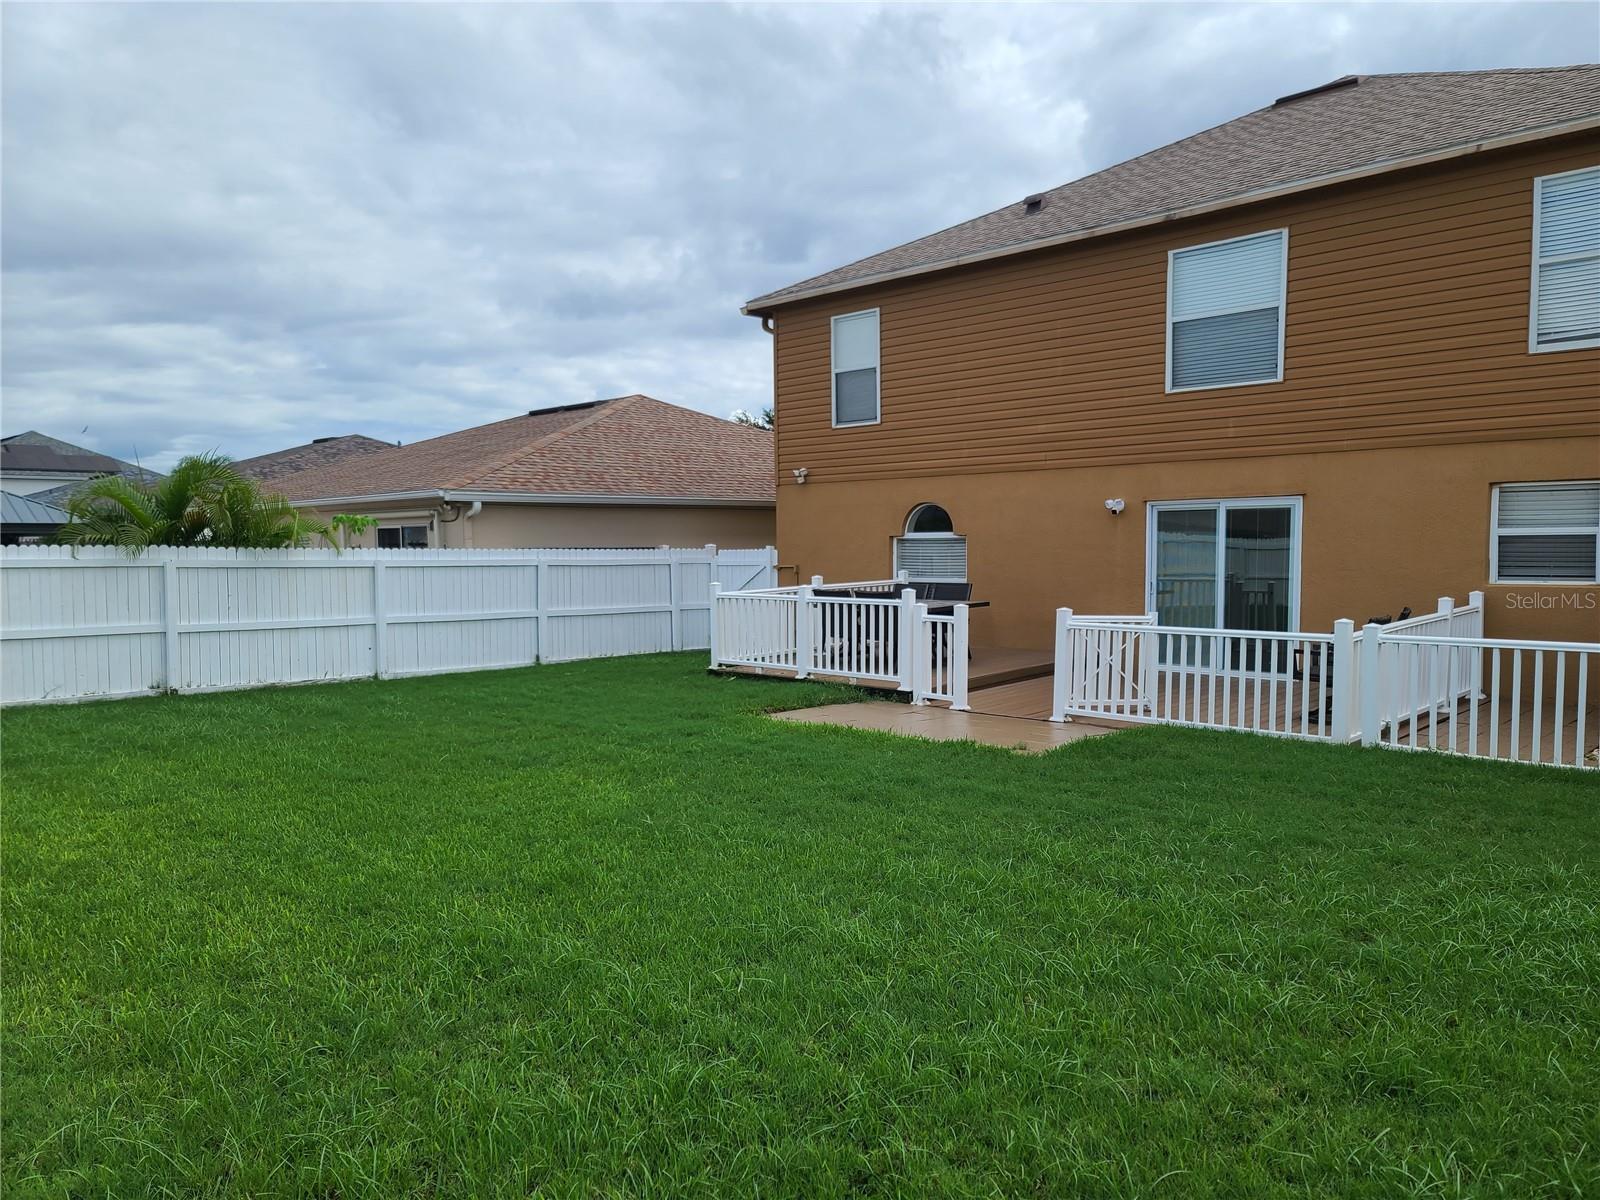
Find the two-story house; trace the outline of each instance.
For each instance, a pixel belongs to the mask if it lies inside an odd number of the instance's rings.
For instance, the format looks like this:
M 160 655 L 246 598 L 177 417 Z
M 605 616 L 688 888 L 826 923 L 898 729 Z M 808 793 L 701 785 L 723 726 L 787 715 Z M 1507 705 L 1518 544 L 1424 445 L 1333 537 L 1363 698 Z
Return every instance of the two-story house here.
M 1316 630 L 1485 590 L 1487 633 L 1600 641 L 1600 65 L 1562 68 L 1345 77 L 1011 206 L 754 299 L 745 306 L 774 336 L 779 558 L 806 576 L 967 580 L 991 607 L 973 613 L 974 637 L 992 645 L 1047 646 L 1055 607 L 1102 613 L 1159 612 L 1167 625 Z

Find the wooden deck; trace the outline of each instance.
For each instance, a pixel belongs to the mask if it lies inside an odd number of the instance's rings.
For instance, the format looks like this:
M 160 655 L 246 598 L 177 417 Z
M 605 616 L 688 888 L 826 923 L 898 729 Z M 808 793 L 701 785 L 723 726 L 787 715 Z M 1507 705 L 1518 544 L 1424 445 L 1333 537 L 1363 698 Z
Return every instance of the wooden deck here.
M 1048 697 L 1048 678 L 1053 670 L 1053 651 L 1049 648 L 1037 649 L 998 647 L 974 647 L 969 664 L 969 692 L 1023 679 L 1045 677 Z M 862 679 L 817 672 L 809 678 L 830 682 L 840 682 L 892 691 L 897 689 L 893 682 Z M 782 671 L 728 664 L 718 669 L 726 673 L 791 678 L 793 673 L 786 669 Z
M 1302 708 L 1300 684 L 1282 679 L 1262 688 L 1258 711 L 1255 681 L 1232 679 L 1212 697 L 1203 678 L 1197 686 L 1193 675 L 1185 679 L 1181 694 L 1176 679 L 1164 672 L 1156 687 L 1154 718 L 1164 720 L 1169 712 L 1186 723 L 1257 732 L 1319 737 L 1324 728 L 1317 715 L 1320 692 L 1315 692 Z M 1529 698 L 1514 713 L 1503 704 L 1496 724 L 1486 701 L 1477 703 L 1476 756 L 1523 762 L 1554 762 L 1575 765 L 1575 748 L 1581 731 L 1588 765 L 1596 765 L 1595 751 L 1600 740 L 1600 699 L 1598 695 L 1579 713 L 1573 703 L 1566 704 L 1567 719 L 1557 729 L 1553 720 L 1553 700 L 1548 697 L 1539 718 L 1539 737 L 1534 741 L 1534 710 Z M 974 713 L 1047 721 L 1050 714 L 1052 678 L 1045 674 L 970 691 L 969 704 Z M 1411 721 L 1402 719 L 1393 733 L 1399 745 L 1465 751 L 1472 731 L 1471 706 L 1463 699 L 1454 713 L 1422 714 L 1413 733 Z M 1094 717 L 1096 725 L 1119 725 L 1111 718 Z

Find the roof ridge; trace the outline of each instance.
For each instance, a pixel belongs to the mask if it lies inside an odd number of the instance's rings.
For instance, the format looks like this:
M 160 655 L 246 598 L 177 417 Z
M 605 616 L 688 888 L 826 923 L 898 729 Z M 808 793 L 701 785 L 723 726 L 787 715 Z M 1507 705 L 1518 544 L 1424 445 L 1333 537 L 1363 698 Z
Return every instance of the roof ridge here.
M 606 398 L 594 403 L 595 411 L 587 416 L 546 434 L 489 463 L 476 466 L 469 473 L 443 485 L 444 488 L 463 488 L 476 479 L 496 471 L 548 447 L 569 433 L 586 428 L 609 416 L 633 406 L 632 402 L 648 398 L 636 393 L 623 396 Z M 521 420 L 539 414 L 539 409 L 519 417 L 507 418 L 506 422 Z M 490 421 L 490 425 L 502 423 Z
M 1486 68 L 1466 70 L 1416 71 L 1392 72 L 1372 72 L 1359 74 L 1357 78 L 1394 78 L 1417 77 L 1470 76 L 1505 74 L 1551 73 L 1600 69 L 1600 63 L 1583 62 L 1562 65 L 1542 66 Z

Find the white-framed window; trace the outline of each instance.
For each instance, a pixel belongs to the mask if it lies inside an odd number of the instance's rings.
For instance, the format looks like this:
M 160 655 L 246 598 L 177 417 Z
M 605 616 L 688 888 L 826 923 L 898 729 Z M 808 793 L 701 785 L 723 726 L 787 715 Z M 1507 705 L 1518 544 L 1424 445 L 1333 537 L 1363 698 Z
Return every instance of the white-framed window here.
M 1282 381 L 1288 230 L 1279 229 L 1170 251 L 1168 259 L 1166 390 L 1172 392 Z
M 376 531 L 377 547 L 383 549 L 400 549 L 429 548 L 429 528 L 427 524 L 394 524 L 392 525 L 380 525 Z
M 914 582 L 963 583 L 967 581 L 967 561 L 966 538 L 954 532 L 953 521 L 946 509 L 936 504 L 924 503 L 916 506 L 907 518 L 904 534 L 894 540 L 894 570 L 897 575 L 903 571 L 907 579 Z
M 834 316 L 831 325 L 832 421 L 835 427 L 875 424 L 880 420 L 879 309 L 872 309 Z
M 1535 353 L 1600 346 L 1600 165 L 1534 179 L 1534 234 L 1529 349 Z
M 1494 488 L 1492 498 L 1490 562 L 1492 583 L 1600 583 L 1600 480 L 1501 484 Z

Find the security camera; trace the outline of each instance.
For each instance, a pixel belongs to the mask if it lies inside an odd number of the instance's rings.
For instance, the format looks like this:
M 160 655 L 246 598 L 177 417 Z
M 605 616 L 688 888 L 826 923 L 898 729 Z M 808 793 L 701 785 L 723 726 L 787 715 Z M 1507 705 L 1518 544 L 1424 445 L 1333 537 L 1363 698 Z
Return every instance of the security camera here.
M 805 484 L 808 473 L 808 468 L 802 467 L 793 469 L 792 474 L 797 484 Z
M 1104 506 L 1108 512 L 1114 515 L 1118 515 L 1124 511 L 1125 503 L 1123 499 L 1119 498 L 1113 498 L 1104 500 Z

